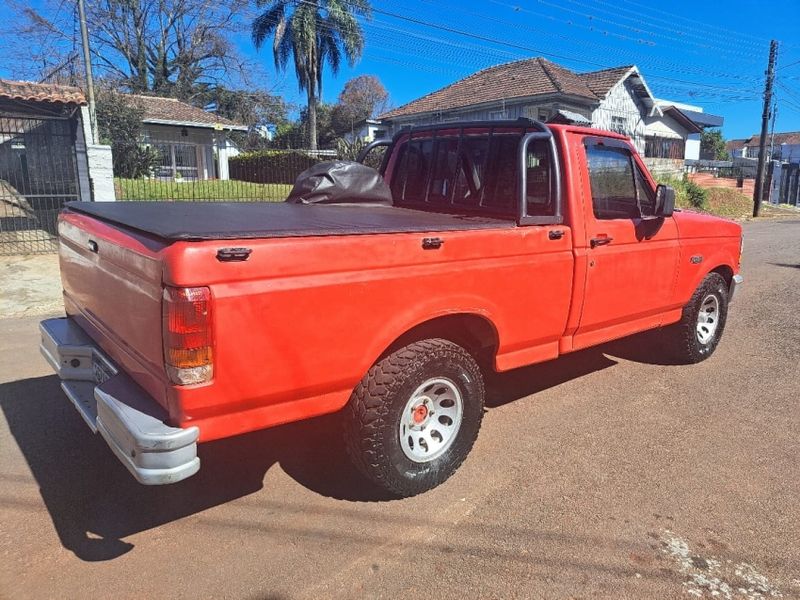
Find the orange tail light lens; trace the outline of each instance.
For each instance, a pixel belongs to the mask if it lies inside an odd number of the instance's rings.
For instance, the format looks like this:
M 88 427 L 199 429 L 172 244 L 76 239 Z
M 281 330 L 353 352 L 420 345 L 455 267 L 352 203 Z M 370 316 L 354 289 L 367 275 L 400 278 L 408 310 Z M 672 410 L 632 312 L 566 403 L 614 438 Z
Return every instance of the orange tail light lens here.
M 203 383 L 209 381 L 213 375 L 213 327 L 211 293 L 208 287 L 182 288 L 165 287 L 163 297 L 163 339 L 165 364 L 168 376 L 173 383 L 180 385 Z

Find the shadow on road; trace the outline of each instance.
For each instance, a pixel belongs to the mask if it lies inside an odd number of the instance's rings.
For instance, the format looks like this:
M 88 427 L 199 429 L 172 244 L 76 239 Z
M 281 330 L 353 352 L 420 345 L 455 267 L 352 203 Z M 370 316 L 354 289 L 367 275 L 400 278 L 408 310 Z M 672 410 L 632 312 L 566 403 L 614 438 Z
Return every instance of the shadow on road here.
M 93 435 L 63 395 L 56 375 L 0 384 L 0 404 L 11 431 L 34 476 L 63 546 L 85 561 L 112 560 L 133 549 L 123 538 L 262 490 L 265 473 L 276 463 L 298 483 L 324 496 L 353 501 L 386 501 L 392 499 L 363 481 L 347 462 L 340 440 L 339 415 L 332 415 L 200 445 L 201 471 L 184 482 L 166 486 L 143 486 L 137 483 L 113 455 L 101 437 Z M 555 361 L 489 377 L 487 384 L 487 407 L 495 408 L 590 373 L 613 366 L 617 362 L 602 354 L 606 347 L 578 352 Z M 615 348 L 621 354 L 636 355 L 636 337 Z M 13 482 L 7 481 L 2 486 L 13 492 Z M 2 501 L 14 503 L 13 495 Z

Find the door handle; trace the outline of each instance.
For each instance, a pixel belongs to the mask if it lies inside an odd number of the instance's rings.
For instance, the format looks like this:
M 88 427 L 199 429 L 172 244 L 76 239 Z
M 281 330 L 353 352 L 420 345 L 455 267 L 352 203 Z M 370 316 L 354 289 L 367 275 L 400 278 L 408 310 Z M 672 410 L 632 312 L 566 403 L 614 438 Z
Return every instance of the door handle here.
M 596 248 L 597 246 L 606 245 L 612 242 L 614 238 L 605 236 L 607 237 L 602 237 L 592 238 L 590 241 L 590 248 Z
M 444 240 L 438 237 L 426 237 L 428 238 L 423 238 L 422 243 L 422 248 L 426 250 L 433 249 L 437 249 L 441 248 L 441 247 L 444 242 Z
M 562 239 L 564 235 L 564 231 L 562 230 L 553 230 L 549 231 L 548 236 L 550 240 L 558 240 Z

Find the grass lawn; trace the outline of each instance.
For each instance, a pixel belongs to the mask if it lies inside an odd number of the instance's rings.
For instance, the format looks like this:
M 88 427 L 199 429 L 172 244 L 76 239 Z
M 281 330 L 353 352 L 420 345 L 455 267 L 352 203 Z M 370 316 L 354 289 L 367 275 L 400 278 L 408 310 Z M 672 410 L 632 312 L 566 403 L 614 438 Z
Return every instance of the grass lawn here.
M 156 180 L 114 178 L 117 200 L 173 200 L 177 201 L 198 200 L 266 201 L 284 201 L 293 186 L 286 184 L 262 184 L 232 180 L 208 180 L 175 182 Z
M 730 188 L 708 188 L 708 213 L 731 219 L 747 219 L 752 218 L 753 200 L 751 196 Z M 760 211 L 760 216 L 765 217 L 800 216 L 797 210 L 776 206 L 763 201 Z

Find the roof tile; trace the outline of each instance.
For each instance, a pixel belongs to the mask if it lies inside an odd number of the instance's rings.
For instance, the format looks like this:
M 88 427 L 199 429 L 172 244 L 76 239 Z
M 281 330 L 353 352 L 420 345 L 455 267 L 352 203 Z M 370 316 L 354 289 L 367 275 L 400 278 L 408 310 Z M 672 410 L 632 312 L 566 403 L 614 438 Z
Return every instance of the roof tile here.
M 31 101 L 81 105 L 86 104 L 85 96 L 79 88 L 70 86 L 38 83 L 0 79 L 0 98 L 22 101 Z
M 192 105 L 173 98 L 167 98 L 152 96 L 129 94 L 133 102 L 144 110 L 143 122 L 161 122 L 165 121 L 202 127 L 211 127 L 218 125 L 229 127 L 245 128 L 245 126 Z
M 562 93 L 597 101 L 598 97 L 578 74 L 543 58 L 537 57 L 490 67 L 477 72 L 448 86 L 381 115 L 379 119 L 389 119 L 412 114 L 454 109 L 499 100 Z
M 634 67 L 634 65 L 628 65 L 595 71 L 580 74 L 579 76 L 586 85 L 600 98 L 604 98 L 608 93 L 620 80 L 624 75 Z

